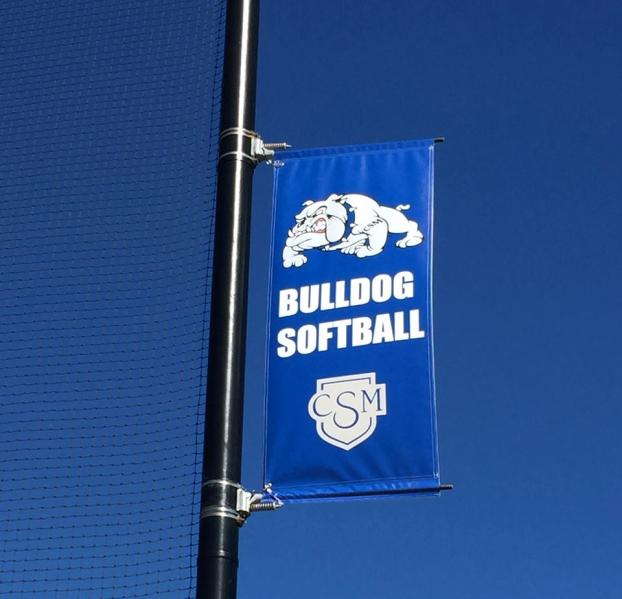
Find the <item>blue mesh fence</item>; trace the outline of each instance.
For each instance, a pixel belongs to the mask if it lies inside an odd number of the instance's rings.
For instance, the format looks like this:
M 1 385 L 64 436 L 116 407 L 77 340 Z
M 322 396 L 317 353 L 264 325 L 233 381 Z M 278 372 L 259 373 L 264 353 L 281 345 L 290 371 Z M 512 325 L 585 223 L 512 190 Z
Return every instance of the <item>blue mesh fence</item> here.
M 194 597 L 210 277 L 215 187 L 215 170 L 224 30 L 223 0 L 22 0 L 0 4 L 0 597 Z

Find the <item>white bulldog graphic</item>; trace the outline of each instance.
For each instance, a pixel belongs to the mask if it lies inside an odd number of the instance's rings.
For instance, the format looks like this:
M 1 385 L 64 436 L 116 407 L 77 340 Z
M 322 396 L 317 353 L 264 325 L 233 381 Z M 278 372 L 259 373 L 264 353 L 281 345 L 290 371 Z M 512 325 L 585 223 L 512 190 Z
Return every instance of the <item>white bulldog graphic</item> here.
M 318 201 L 309 200 L 303 203 L 304 209 L 295 216 L 296 224 L 288 232 L 288 236 L 282 255 L 284 268 L 303 266 L 308 258 L 301 253 L 306 250 L 316 248 L 323 248 L 342 239 L 344 235 L 347 218 L 347 209 L 336 199 L 340 196 L 333 195 L 324 200 Z
M 352 254 L 362 258 L 376 255 L 382 252 L 386 244 L 389 233 L 405 234 L 396 243 L 396 247 L 403 248 L 419 245 L 423 240 L 423 236 L 416 222 L 407 218 L 401 211 L 409 209 L 410 205 L 399 205 L 394 208 L 381 205 L 372 198 L 361 194 L 332 194 L 324 200 L 314 202 L 309 200 L 303 204 L 304 208 L 296 217 L 296 225 L 288 231 L 288 237 L 283 252 L 283 267 L 302 266 L 308 259 L 302 254 L 307 249 L 320 248 L 325 251 L 339 250 L 345 254 Z M 354 222 L 350 223 L 351 232 L 344 238 L 348 213 L 354 213 Z

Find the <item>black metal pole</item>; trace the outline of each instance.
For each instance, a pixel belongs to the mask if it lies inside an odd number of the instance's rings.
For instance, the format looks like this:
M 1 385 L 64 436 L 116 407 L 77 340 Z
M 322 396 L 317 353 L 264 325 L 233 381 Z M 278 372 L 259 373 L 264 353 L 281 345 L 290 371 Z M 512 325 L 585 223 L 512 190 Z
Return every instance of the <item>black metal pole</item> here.
M 251 147 L 255 116 L 259 0 L 228 0 L 221 106 L 221 136 L 217 186 L 216 222 L 212 290 L 205 430 L 197 575 L 197 599 L 234 599 L 236 595 L 239 527 L 236 503 L 241 474 L 242 430 L 249 245 L 252 181 L 254 166 Z

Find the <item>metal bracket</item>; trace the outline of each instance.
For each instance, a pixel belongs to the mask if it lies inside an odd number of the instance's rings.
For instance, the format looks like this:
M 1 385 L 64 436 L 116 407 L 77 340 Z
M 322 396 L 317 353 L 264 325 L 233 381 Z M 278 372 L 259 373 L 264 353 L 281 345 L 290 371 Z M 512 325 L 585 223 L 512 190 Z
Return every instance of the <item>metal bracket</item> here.
M 232 481 L 224 479 L 211 479 L 203 481 L 202 485 L 203 487 L 208 486 L 220 486 L 225 487 L 230 486 L 236 488 L 241 488 L 241 485 Z
M 269 143 L 265 143 L 261 137 L 257 136 L 253 140 L 251 148 L 252 148 L 251 153 L 257 162 L 261 162 L 265 161 L 267 164 L 271 164 L 275 153 L 275 151 L 289 148 L 292 146 L 285 142 Z
M 238 483 L 232 481 L 221 479 L 211 479 L 203 482 L 203 487 L 219 487 L 223 490 L 229 488 L 236 491 L 228 496 L 229 505 L 218 504 L 215 498 L 215 503 L 203 507 L 200 518 L 213 517 L 229 518 L 236 521 L 238 525 L 242 526 L 251 513 L 255 511 L 270 511 L 282 507 L 283 503 L 272 492 L 270 485 L 267 484 L 263 492 L 248 491 Z
M 252 512 L 263 511 L 272 511 L 281 508 L 284 504 L 274 495 L 273 495 L 270 488 L 266 487 L 265 492 L 260 492 L 248 491 L 242 488 L 238 489 L 237 496 L 237 510 L 241 520 L 240 524 L 243 524 L 245 520 L 249 517 Z M 271 499 L 264 500 L 267 495 Z
M 255 166 L 261 162 L 266 162 L 270 164 L 276 151 L 288 148 L 292 146 L 284 142 L 272 143 L 266 143 L 257 132 L 250 130 L 236 127 L 232 127 L 221 132 L 220 136 L 221 146 L 219 160 L 229 159 L 245 161 L 249 162 Z

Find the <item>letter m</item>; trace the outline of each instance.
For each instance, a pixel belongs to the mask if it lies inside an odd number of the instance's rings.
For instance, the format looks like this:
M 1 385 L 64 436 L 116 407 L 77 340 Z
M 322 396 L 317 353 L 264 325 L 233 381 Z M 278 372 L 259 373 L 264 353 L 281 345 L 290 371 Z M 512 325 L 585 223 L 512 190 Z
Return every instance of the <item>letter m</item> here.
M 379 416 L 382 415 L 386 415 L 386 388 L 385 384 L 379 384 L 372 387 L 371 386 L 367 389 L 362 389 L 362 411 L 363 413 L 367 412 L 369 407 L 371 412 Z

